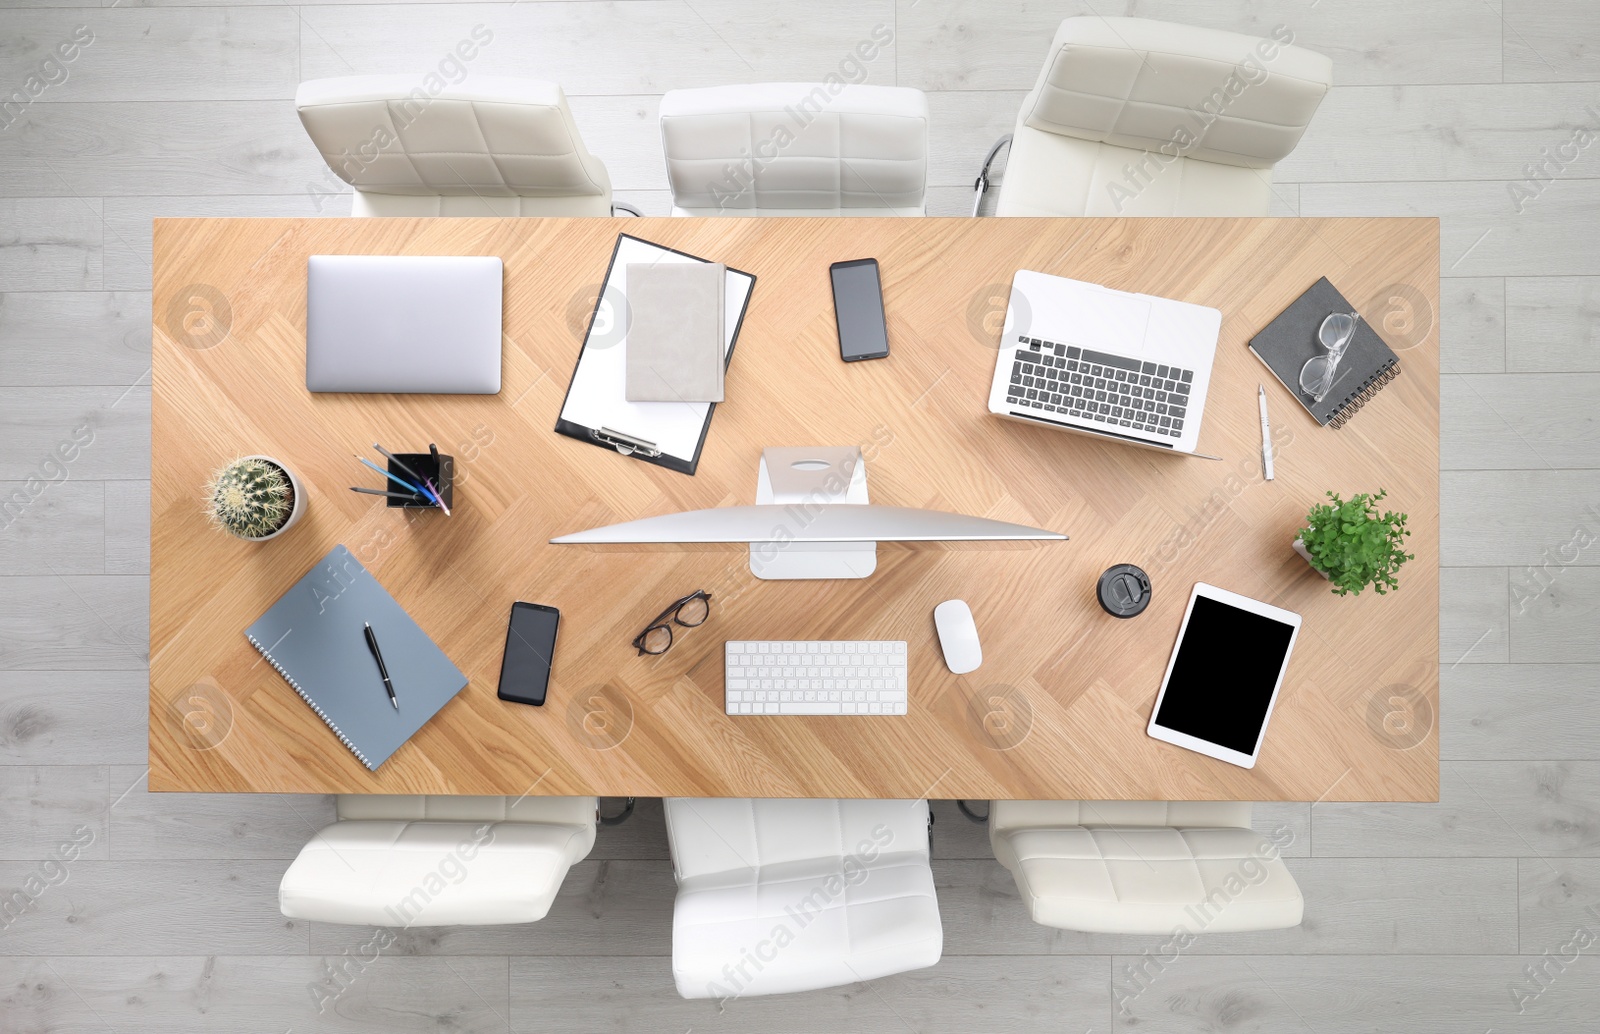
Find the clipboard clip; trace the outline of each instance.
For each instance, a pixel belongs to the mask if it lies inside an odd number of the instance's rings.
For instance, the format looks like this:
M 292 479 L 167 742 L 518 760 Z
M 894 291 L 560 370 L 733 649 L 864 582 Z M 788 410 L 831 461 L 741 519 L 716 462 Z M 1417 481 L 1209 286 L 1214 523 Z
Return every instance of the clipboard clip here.
M 590 436 L 598 442 L 612 446 L 620 454 L 627 456 L 636 454 L 646 458 L 656 458 L 662 455 L 661 449 L 653 442 L 630 436 L 608 428 L 603 427 L 598 429 L 589 429 Z

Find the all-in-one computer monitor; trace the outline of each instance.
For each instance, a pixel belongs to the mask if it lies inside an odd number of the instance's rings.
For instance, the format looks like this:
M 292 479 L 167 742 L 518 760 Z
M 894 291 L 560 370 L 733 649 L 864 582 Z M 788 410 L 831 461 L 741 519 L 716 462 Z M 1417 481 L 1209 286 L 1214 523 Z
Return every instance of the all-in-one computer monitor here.
M 555 544 L 672 544 L 749 543 L 752 573 L 765 580 L 864 578 L 875 570 L 877 542 L 1004 541 L 1062 541 L 1066 534 L 998 520 L 926 509 L 867 504 L 865 468 L 859 448 L 838 448 L 765 448 L 758 477 L 757 504 L 687 511 L 616 524 L 553 538 Z

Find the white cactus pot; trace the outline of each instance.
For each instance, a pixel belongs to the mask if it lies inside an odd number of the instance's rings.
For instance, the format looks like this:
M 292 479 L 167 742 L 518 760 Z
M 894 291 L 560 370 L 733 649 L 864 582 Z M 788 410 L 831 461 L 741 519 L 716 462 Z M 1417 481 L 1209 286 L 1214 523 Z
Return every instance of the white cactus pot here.
M 243 541 L 256 542 L 264 542 L 281 535 L 295 525 L 305 511 L 308 500 L 302 483 L 288 465 L 270 456 L 257 454 L 243 458 L 265 461 L 277 467 L 284 472 L 290 483 L 294 498 L 289 518 L 279 529 L 270 534 L 256 538 L 242 538 Z

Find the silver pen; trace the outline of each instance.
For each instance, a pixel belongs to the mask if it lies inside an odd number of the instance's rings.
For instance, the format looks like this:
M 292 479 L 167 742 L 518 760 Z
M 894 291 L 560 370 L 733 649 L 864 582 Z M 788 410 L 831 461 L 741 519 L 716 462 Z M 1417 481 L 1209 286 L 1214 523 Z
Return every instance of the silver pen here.
M 1262 460 L 1265 480 L 1270 481 L 1274 479 L 1272 442 L 1264 385 L 1258 383 L 1258 397 L 1262 438 Z

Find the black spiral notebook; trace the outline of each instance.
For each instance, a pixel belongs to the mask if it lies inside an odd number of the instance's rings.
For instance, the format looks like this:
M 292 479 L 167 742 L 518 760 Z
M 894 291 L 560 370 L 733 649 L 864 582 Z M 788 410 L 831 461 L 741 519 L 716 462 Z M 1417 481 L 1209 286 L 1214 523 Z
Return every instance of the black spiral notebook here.
M 1357 311 L 1324 276 L 1313 285 L 1249 342 L 1249 347 L 1320 424 L 1338 429 L 1400 373 L 1399 359 L 1364 317 L 1357 322 L 1352 340 L 1338 368 L 1333 389 L 1318 403 L 1300 388 L 1300 373 L 1307 360 L 1326 351 L 1317 338 L 1322 321 L 1331 313 Z

